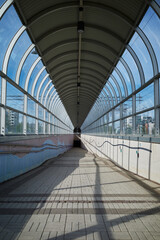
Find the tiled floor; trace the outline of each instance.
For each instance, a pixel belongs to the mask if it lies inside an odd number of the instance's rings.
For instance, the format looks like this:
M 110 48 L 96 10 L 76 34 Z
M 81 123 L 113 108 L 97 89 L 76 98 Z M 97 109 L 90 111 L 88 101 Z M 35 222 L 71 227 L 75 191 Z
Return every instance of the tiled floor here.
M 47 240 L 76 239 L 97 240 L 101 239 L 105 240 L 109 239 L 122 240 L 137 240 L 141 239 L 160 240 L 160 185 L 148 181 L 122 170 L 114 165 L 109 161 L 96 157 L 82 149 L 75 148 L 59 157 L 48 161 L 40 167 L 24 175 L 13 180 L 0 185 L 0 240 L 7 240 L 14 239 L 25 240 L 36 239 Z

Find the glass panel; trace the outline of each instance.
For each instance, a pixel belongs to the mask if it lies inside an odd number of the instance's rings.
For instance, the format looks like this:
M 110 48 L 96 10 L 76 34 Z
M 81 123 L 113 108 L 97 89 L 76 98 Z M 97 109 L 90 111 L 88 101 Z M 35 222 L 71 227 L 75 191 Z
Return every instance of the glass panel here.
M 19 85 L 23 88 L 24 88 L 27 75 L 31 67 L 37 58 L 39 57 L 38 54 L 36 54 L 35 55 L 36 51 L 34 48 L 32 51 L 28 56 L 23 66 L 21 71 Z
M 28 97 L 27 109 L 27 113 L 31 115 L 35 116 L 35 107 L 36 103 Z
M 154 106 L 154 85 L 153 83 L 151 84 L 140 92 L 136 94 L 136 112 L 138 112 Z
M 108 114 L 104 115 L 104 124 L 108 123 L 107 122 L 107 115 Z
M 42 103 L 44 106 L 44 102 L 47 94 L 50 89 L 53 85 L 52 81 L 48 86 L 44 93 L 44 95 Z M 51 93 L 49 93 L 48 97 L 49 97 Z M 50 79 L 49 80 L 50 82 Z
M 36 129 L 35 119 L 30 117 L 27 117 L 27 134 L 35 134 L 35 127 Z
M 5 0 L 1 0 L 0 3 L 0 7 L 7 1 Z
M 23 111 L 24 98 L 24 94 L 16 88 L 9 83 L 7 81 L 7 88 L 6 103 L 7 106 L 11 107 L 20 111 Z
M 123 121 L 123 134 L 132 134 L 132 117 L 129 117 L 125 119 Z
M 132 98 L 129 99 L 123 103 L 123 117 L 127 116 L 132 114 Z
M 49 124 L 47 123 L 45 123 L 45 133 L 48 134 L 49 132 Z
M 142 135 L 154 135 L 155 133 L 155 123 L 154 114 L 154 110 L 153 110 L 151 111 L 150 111 L 140 114 L 136 116 L 136 133 Z
M 135 33 L 132 38 L 129 44 L 133 49 L 137 55 L 138 56 L 143 68 L 145 76 L 145 80 L 147 81 L 153 77 L 153 72 L 152 63 L 147 49 L 144 43 L 137 33 Z
M 54 125 L 51 125 L 51 134 L 54 134 Z
M 40 84 L 43 79 L 46 75 L 47 73 L 45 69 L 41 74 L 40 77 L 39 77 L 35 87 L 34 96 L 38 95 L 37 94 L 37 91 Z
M 40 106 L 38 106 L 38 118 L 43 119 L 44 119 L 44 109 Z
M 129 66 L 134 78 L 136 89 L 138 89 L 141 85 L 140 77 L 138 68 L 133 58 L 127 49 L 126 49 L 123 55 L 122 56 L 123 59 L 127 62 L 128 66 Z
M 39 120 L 38 123 L 38 132 L 39 134 L 43 134 L 43 122 Z
M 112 74 L 117 81 L 120 87 L 122 94 L 122 100 L 124 98 L 125 94 L 124 88 L 121 80 L 119 77 L 120 76 L 116 73 L 115 69 Z
M 108 80 L 112 85 L 116 93 L 117 96 L 117 100 L 119 103 L 120 99 L 120 98 L 118 90 L 116 85 L 112 79 L 113 78 L 109 78 L 109 80 Z
M 43 84 L 40 91 L 39 97 L 39 101 L 41 101 L 41 96 L 46 85 L 50 80 L 49 77 L 48 77 Z
M 110 106 L 112 107 L 111 97 L 110 99 L 110 97 L 109 92 L 105 87 L 104 90 L 106 93 L 108 97 L 107 99 L 107 103 L 109 101 Z
M 6 12 L 0 21 L 0 70 L 2 69 L 2 65 L 5 53 L 10 42 L 13 37 L 18 30 L 22 25 L 16 12 L 13 6 L 11 6 Z M 14 22 L 13 20 L 14 18 Z
M 151 43 L 152 46 L 154 50 L 157 57 L 158 62 L 159 66 L 159 70 L 160 68 L 160 20 L 156 13 L 154 11 L 150 6 L 147 12 L 142 20 L 140 24 L 140 27 L 146 35 Z
M 120 119 L 120 106 L 119 106 L 115 108 L 114 111 L 114 120 Z
M 109 124 L 108 125 L 108 134 L 112 134 L 112 123 L 111 123 Z
M 104 125 L 104 133 L 107 133 L 108 131 L 108 125 Z
M 132 92 L 131 82 L 127 71 L 126 70 L 123 64 L 119 61 L 116 67 L 117 67 L 119 71 L 120 71 L 122 75 L 125 80 L 128 90 L 128 94 L 131 94 Z
M 0 104 L 1 102 L 1 76 L 0 78 Z
M 23 132 L 23 115 L 17 112 L 15 112 L 11 110 L 6 109 L 6 117 L 5 122 L 6 120 L 5 126 L 5 130 L 6 134 L 22 134 Z
M 45 121 L 49 121 L 49 115 L 48 111 L 45 110 Z
M 37 75 L 43 66 L 43 64 L 41 60 L 36 66 L 33 71 L 30 78 L 28 88 L 28 92 L 31 93 L 33 83 Z
M 160 6 L 160 0 L 155 0 L 159 6 Z
M 109 118 L 109 122 L 113 121 L 112 120 L 112 112 L 111 110 L 108 114 Z
M 16 74 L 18 67 L 19 64 L 21 59 L 23 56 L 25 52 L 31 44 L 31 40 L 30 40 L 28 35 L 26 31 L 21 35 L 21 36 L 16 43 L 15 47 L 14 47 L 10 57 L 7 71 L 7 75 L 13 80 L 15 80 Z
M 111 97 L 109 93 L 108 97 L 110 101 L 112 107 L 112 99 L 113 101 L 113 105 L 115 105 L 115 96 L 112 90 L 108 84 L 106 84 L 106 86 L 109 90 L 111 94 Z M 108 94 L 108 93 L 107 92 L 107 94 Z
M 50 115 L 50 120 L 51 124 L 54 124 L 54 117 L 51 113 Z
M 115 123 L 114 121 L 114 133 L 116 134 L 120 134 L 120 121 L 116 121 Z

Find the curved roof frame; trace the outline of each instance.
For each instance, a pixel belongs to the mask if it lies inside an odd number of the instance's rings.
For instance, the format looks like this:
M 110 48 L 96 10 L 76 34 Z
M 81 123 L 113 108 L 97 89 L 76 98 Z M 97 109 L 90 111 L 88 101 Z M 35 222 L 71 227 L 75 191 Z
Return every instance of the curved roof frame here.
M 138 26 L 135 30 L 141 38 L 147 48 L 149 54 L 151 59 L 153 69 L 153 73 L 155 76 L 158 72 L 158 64 L 157 60 L 156 55 L 152 46 L 146 35 L 144 33 Z M 8 62 L 12 51 L 15 44 L 18 40 L 22 33 L 26 30 L 26 26 L 22 26 L 14 36 L 10 43 L 5 55 L 3 65 L 3 69 L 2 69 L 4 73 L 7 73 Z M 103 10 L 111 12 L 117 16 L 118 16 L 123 20 L 130 26 L 134 26 L 131 20 L 126 16 L 113 8 L 107 7 L 105 5 L 97 3 L 86 2 L 86 6 L 91 6 L 91 7 L 103 9 Z M 142 66 L 138 57 L 130 46 L 126 46 L 127 50 L 129 51 L 135 62 L 138 68 L 139 73 L 140 75 L 141 85 L 145 84 L 144 74 Z M 19 83 L 19 79 L 22 68 L 23 65 L 27 57 L 32 50 L 35 46 L 33 43 L 27 50 L 25 54 L 23 56 L 17 70 L 16 79 L 16 83 L 20 84 Z M 86 24 L 86 27 L 97 29 L 108 33 L 120 41 L 123 40 L 118 35 L 108 29 L 94 25 L 90 24 Z M 124 66 L 128 73 L 130 80 L 131 80 L 132 92 L 135 90 L 135 83 L 132 71 L 131 70 L 128 65 L 122 57 L 120 60 Z M 28 88 L 28 85 L 30 77 L 39 60 L 40 62 L 41 57 L 39 57 L 32 65 L 28 73 L 25 84 L 25 89 L 27 92 Z M 0 12 L 0 17 L 2 17 L 5 12 L 11 4 L 14 1 L 10 0 L 9 0 L 5 2 L 4 6 L 5 6 Z M 50 14 L 45 12 L 47 10 L 44 10 L 42 14 L 42 12 L 35 16 L 35 18 L 29 20 L 29 25 L 34 24 L 32 23 L 36 21 L 45 14 Z M 58 4 L 54 10 L 53 9 L 50 11 L 56 11 L 61 8 L 66 7 L 73 7 L 73 3 L 71 1 L 70 6 L 67 4 L 63 4 L 63 6 L 59 4 Z M 53 34 L 52 30 L 47 33 L 43 35 L 38 38 L 38 41 L 40 41 L 49 34 Z M 124 80 L 124 79 L 120 72 L 119 72 L 115 69 L 121 80 Z M 124 85 L 125 92 L 127 95 L 127 90 L 124 81 L 122 81 L 123 87 Z M 115 78 L 114 77 L 114 81 L 116 85 L 119 90 L 119 85 Z M 113 91 L 115 95 L 114 87 L 110 84 L 109 84 Z M 154 4 L 149 3 L 151 6 L 155 8 Z M 69 61 L 66 61 L 66 65 L 67 64 L 73 60 Z M 68 27 L 75 27 L 72 25 L 68 25 Z M 98 66 L 103 68 L 101 64 Z M 57 28 L 56 31 L 57 31 L 61 30 Z M 91 70 L 91 69 L 87 67 L 86 69 Z M 32 95 L 34 91 L 35 90 L 32 90 Z M 92 61 L 87 61 L 90 62 L 93 64 Z M 77 4 L 74 5 L 75 6 L 77 6 Z M 108 70 L 106 69 L 104 68 L 104 70 Z M 83 66 L 82 69 L 83 71 Z M 98 70 L 97 73 L 99 72 Z M 112 78 L 113 80 L 113 75 Z M 38 79 L 37 77 L 36 80 Z

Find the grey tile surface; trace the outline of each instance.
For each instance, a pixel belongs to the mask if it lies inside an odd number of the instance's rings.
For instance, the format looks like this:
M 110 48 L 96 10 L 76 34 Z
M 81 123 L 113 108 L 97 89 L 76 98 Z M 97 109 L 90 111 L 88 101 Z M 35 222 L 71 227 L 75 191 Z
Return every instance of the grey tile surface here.
M 48 161 L 40 167 L 22 176 L 0 185 L 0 240 L 31 240 L 43 240 L 47 239 L 52 240 L 80 239 L 91 240 L 132 240 L 137 239 L 160 240 L 160 186 L 156 184 L 127 172 L 119 168 L 108 160 L 94 156 L 86 151 L 79 148 L 75 148 L 70 151 L 58 157 Z

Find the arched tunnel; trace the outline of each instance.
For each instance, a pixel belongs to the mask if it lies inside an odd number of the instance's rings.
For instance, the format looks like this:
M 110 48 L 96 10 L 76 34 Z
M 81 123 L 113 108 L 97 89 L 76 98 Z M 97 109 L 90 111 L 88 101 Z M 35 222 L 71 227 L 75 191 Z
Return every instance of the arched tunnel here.
M 38 240 L 84 239 L 103 240 L 138 240 L 143 239 L 160 240 L 160 115 L 160 0 L 154 0 L 54 0 L 0 0 L 0 240 L 25 240 L 29 239 Z

